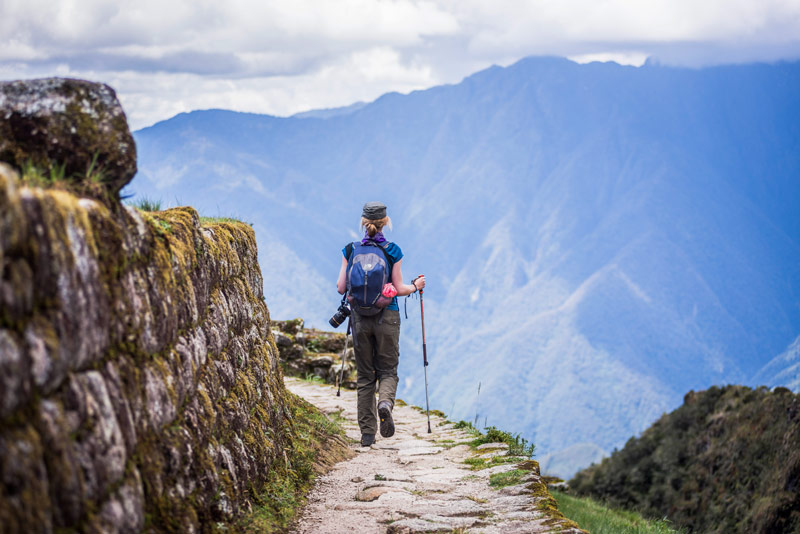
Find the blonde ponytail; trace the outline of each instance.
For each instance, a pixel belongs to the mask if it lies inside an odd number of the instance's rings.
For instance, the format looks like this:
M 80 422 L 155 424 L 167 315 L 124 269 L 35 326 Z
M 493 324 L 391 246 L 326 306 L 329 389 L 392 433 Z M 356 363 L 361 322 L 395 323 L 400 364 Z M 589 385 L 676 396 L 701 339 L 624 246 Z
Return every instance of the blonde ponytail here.
M 369 237 L 374 237 L 377 233 L 382 231 L 384 227 L 389 227 L 387 228 L 392 229 L 392 225 L 390 217 L 387 216 L 381 219 L 373 220 L 367 219 L 363 217 L 361 219 L 361 227 L 365 229 Z

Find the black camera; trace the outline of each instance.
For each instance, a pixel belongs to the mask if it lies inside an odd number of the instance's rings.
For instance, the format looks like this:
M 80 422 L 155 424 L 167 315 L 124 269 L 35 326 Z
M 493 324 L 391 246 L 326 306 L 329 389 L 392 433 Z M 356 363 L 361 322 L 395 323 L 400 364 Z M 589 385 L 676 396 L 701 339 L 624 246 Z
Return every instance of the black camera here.
M 337 328 L 347 319 L 351 312 L 346 302 L 343 301 L 340 305 L 336 313 L 330 318 L 329 322 L 332 327 Z

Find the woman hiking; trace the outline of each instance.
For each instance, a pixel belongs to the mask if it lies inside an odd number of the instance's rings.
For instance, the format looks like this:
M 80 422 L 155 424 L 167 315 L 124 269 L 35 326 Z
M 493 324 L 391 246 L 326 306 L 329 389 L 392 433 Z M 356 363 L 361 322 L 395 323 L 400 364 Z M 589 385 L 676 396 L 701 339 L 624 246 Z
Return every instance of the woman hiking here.
M 361 226 L 365 231 L 364 238 L 359 242 L 347 244 L 342 251 L 343 257 L 337 284 L 338 293 L 343 294 L 353 289 L 353 281 L 363 276 L 364 285 L 363 295 L 369 294 L 367 281 L 369 273 L 381 272 L 384 267 L 390 283 L 378 289 L 382 294 L 370 299 L 376 303 L 364 303 L 350 295 L 352 312 L 354 350 L 357 369 L 357 403 L 358 421 L 361 433 L 361 445 L 367 447 L 373 444 L 378 426 L 382 437 L 391 437 L 394 433 L 392 414 L 398 381 L 400 317 L 397 296 L 404 296 L 425 288 L 425 280 L 422 276 L 413 280 L 411 284 L 404 284 L 401 268 L 403 253 L 398 245 L 387 241 L 383 234 L 383 228 L 392 228 L 385 204 L 378 202 L 368 202 L 362 209 Z M 375 395 L 377 385 L 378 395 L 377 406 Z M 358 297 L 363 293 L 359 287 Z

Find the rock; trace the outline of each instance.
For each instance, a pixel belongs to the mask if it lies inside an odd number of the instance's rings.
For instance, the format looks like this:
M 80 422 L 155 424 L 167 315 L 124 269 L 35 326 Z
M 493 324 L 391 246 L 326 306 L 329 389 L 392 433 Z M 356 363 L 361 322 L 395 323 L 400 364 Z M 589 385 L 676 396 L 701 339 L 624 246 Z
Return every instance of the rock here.
M 76 439 L 73 445 L 75 456 L 84 474 L 84 493 L 90 499 L 99 499 L 113 485 L 123 477 L 126 463 L 126 451 L 124 439 L 118 424 L 105 382 L 100 372 L 95 371 L 88 372 L 72 376 L 68 385 L 69 393 L 65 407 L 67 411 L 66 418 L 72 421 L 72 432 L 76 433 Z
M 0 416 L 6 416 L 16 409 L 20 401 L 26 398 L 30 394 L 28 382 L 25 378 L 28 370 L 24 360 L 20 341 L 10 332 L 5 330 L 0 330 Z
M 294 335 L 303 330 L 304 323 L 303 319 L 297 318 L 292 320 L 280 321 L 274 321 L 273 324 L 275 326 L 281 331 L 290 335 Z
M 332 366 L 334 362 L 332 357 L 328 355 L 321 355 L 310 359 L 308 363 L 313 368 L 328 368 Z
M 310 375 L 317 376 L 329 384 L 338 385 L 341 371 L 341 385 L 346 389 L 355 389 L 357 373 L 352 345 L 352 337 L 346 338 L 345 333 L 329 332 L 312 329 L 303 329 L 302 320 L 295 319 L 290 321 L 276 321 L 271 324 L 278 329 L 272 331 L 279 353 L 281 364 L 286 375 L 305 378 Z M 342 372 L 341 354 L 347 340 L 348 347 Z
M 91 172 L 96 173 L 100 183 L 114 196 L 131 180 L 137 171 L 135 143 L 128 126 L 126 117 L 113 89 L 106 85 L 75 79 L 49 78 L 0 83 L 0 159 L 19 169 L 29 162 L 44 171 L 63 165 L 66 180 L 79 183 Z
M 435 523 L 428 520 L 416 519 L 406 519 L 395 522 L 390 525 L 387 530 L 387 534 L 405 534 L 428 533 L 453 533 L 458 527 L 458 521 L 451 517 L 452 521 Z M 473 520 L 468 523 L 475 523 L 477 520 Z
M 67 525 L 79 523 L 84 508 L 81 469 L 78 463 L 74 447 L 69 438 L 70 431 L 66 427 L 63 407 L 58 403 L 48 400 L 43 400 L 40 404 L 40 410 L 38 430 L 41 436 L 43 446 L 47 453 L 45 459 L 49 474 L 48 481 L 51 488 L 59 488 L 58 492 L 53 492 L 52 512 L 54 522 L 58 525 Z
M 406 449 L 402 449 L 398 451 L 398 457 L 400 458 L 414 456 L 431 455 L 436 454 L 445 449 L 439 447 L 427 446 L 421 446 L 423 447 L 418 447 Z
M 89 531 L 126 534 L 140 533 L 144 525 L 145 516 L 144 495 L 141 478 L 137 469 L 133 468 L 129 479 L 105 502 L 97 515 L 92 518 L 92 527 Z
M 297 360 L 303 358 L 304 354 L 304 351 L 301 345 L 294 344 L 287 347 L 280 348 L 280 355 L 283 360 Z
M 279 349 L 283 349 L 292 346 L 292 341 L 290 337 L 277 330 L 273 330 L 273 334 L 275 339 L 276 344 Z
M 394 492 L 405 492 L 405 490 L 397 487 L 379 486 L 372 487 L 366 488 L 357 493 L 356 500 L 362 502 L 369 502 L 377 500 L 381 496 L 387 493 Z
M 532 490 L 528 488 L 528 484 L 519 484 L 516 485 L 504 487 L 498 490 L 500 494 L 514 496 L 532 494 Z
M 51 504 L 48 489 L 48 476 L 46 466 L 43 460 L 44 450 L 38 435 L 29 425 L 19 429 L 13 429 L 0 434 L 0 493 L 0 517 L 4 518 L 0 526 L 0 530 L 11 533 L 35 531 L 30 527 L 35 525 L 38 532 L 52 532 L 52 521 L 50 514 Z

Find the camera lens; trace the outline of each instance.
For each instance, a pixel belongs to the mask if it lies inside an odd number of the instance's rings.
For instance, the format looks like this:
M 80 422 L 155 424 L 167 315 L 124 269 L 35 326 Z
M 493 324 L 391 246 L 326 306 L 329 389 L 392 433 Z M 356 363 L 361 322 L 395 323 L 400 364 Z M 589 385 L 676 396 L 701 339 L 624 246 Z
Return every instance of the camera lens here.
M 344 314 L 340 311 L 337 311 L 331 318 L 329 321 L 330 325 L 335 328 L 338 328 L 346 318 Z
M 350 314 L 350 310 L 344 302 L 338 309 L 336 313 L 333 315 L 329 321 L 329 324 L 335 328 L 338 328 Z

